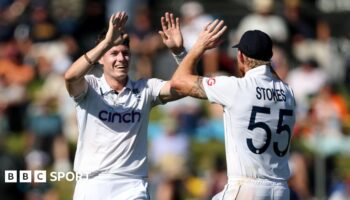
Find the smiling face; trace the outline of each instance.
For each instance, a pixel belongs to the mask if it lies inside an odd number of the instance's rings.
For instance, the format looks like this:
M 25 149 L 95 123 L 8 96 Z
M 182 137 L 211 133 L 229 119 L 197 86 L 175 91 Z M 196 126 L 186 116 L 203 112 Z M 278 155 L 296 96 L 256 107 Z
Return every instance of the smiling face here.
M 130 54 L 129 47 L 124 45 L 118 45 L 113 47 L 108 51 L 107 51 L 101 59 L 100 62 L 103 65 L 104 71 L 105 76 L 118 81 L 122 81 L 126 79 L 127 77 L 129 64 Z

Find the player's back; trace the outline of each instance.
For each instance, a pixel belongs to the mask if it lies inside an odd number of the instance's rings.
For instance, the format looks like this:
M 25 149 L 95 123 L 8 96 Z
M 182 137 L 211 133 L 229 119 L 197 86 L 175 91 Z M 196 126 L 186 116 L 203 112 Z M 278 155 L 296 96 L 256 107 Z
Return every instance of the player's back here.
M 228 115 L 230 115 L 228 123 L 232 125 L 232 132 L 226 137 L 231 138 L 227 142 L 227 151 L 231 156 L 228 161 L 233 164 L 232 171 L 229 172 L 229 177 L 242 177 L 259 178 L 275 180 L 287 180 L 290 175 L 288 164 L 288 156 L 290 141 L 295 119 L 294 114 L 295 101 L 292 92 L 288 86 L 272 74 L 269 67 L 259 67 L 260 69 L 253 70 L 243 78 L 236 81 L 238 85 L 236 92 L 237 103 L 226 109 Z M 238 162 L 237 158 L 240 158 Z
M 288 179 L 290 175 L 290 171 L 288 165 L 288 156 L 290 140 L 295 119 L 295 103 L 293 94 L 289 86 L 273 75 L 269 66 L 260 66 L 253 69 L 249 70 L 243 78 L 229 77 L 218 77 L 204 80 L 204 87 L 209 100 L 223 105 L 224 109 L 225 143 L 228 173 L 229 180 L 244 177 L 258 179 L 258 178 L 276 181 L 284 181 Z

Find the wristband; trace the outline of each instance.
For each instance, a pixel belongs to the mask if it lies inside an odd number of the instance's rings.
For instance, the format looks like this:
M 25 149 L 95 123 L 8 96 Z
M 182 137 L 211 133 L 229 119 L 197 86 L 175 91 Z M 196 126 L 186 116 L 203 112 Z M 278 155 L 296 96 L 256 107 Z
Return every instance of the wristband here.
M 186 50 L 182 51 L 180 54 L 176 54 L 172 53 L 172 54 L 175 59 L 177 63 L 177 64 L 181 63 L 181 62 L 187 54 L 187 51 Z
M 88 57 L 86 53 L 84 55 L 85 60 L 91 65 L 94 65 L 96 63 L 93 63 L 89 57 Z

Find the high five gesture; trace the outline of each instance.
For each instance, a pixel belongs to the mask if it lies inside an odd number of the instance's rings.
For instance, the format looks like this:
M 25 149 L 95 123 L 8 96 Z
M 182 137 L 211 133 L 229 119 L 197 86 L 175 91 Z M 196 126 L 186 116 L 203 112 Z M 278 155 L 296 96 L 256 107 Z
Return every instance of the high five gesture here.
M 184 50 L 183 43 L 183 39 L 180 28 L 179 18 L 174 19 L 174 15 L 171 13 L 166 12 L 164 16 L 161 17 L 161 21 L 162 31 L 158 31 L 162 39 L 164 44 L 175 54 L 179 54 L 180 53 Z
M 224 22 L 225 21 L 216 19 L 216 20 L 207 24 L 200 34 L 193 48 L 199 48 L 203 50 L 206 50 L 211 49 L 217 46 L 220 42 L 220 38 L 227 29 L 227 26 L 224 25 Z
M 171 80 L 171 84 L 172 88 L 176 90 L 179 94 L 204 99 L 208 98 L 207 97 L 204 91 L 202 81 L 203 77 L 193 74 L 194 68 L 200 58 L 206 50 L 216 47 L 220 41 L 220 37 L 223 35 L 227 28 L 224 24 L 224 20 L 215 20 L 204 27 L 197 40 L 195 44 L 181 63 L 173 76 Z
M 124 41 L 123 40 L 127 38 L 127 34 L 124 33 L 124 29 L 128 16 L 125 12 L 117 12 L 110 17 L 108 30 L 105 39 L 106 43 L 112 46 L 120 44 Z

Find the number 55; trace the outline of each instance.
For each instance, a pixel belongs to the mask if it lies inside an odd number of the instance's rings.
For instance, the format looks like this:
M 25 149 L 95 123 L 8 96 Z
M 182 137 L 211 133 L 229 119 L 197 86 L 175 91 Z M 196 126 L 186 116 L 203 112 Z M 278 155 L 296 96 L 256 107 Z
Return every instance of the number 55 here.
M 266 123 L 262 122 L 257 122 L 255 121 L 257 113 L 270 114 L 270 108 L 266 107 L 263 107 L 253 106 L 251 114 L 250 121 L 248 127 L 249 130 L 254 130 L 255 128 L 259 128 L 263 129 L 266 133 L 266 142 L 262 147 L 258 148 L 257 148 L 253 145 L 252 138 L 247 138 L 247 144 L 250 151 L 256 154 L 261 154 L 265 152 L 269 146 L 271 142 L 271 140 L 272 132 L 270 128 Z M 286 131 L 288 135 L 288 142 L 286 148 L 282 150 L 280 150 L 278 146 L 278 142 L 274 141 L 273 144 L 273 149 L 276 155 L 280 157 L 284 156 L 287 152 L 289 147 L 291 135 L 291 131 L 290 127 L 286 124 L 282 124 L 284 116 L 293 116 L 293 110 L 284 109 L 280 109 L 279 114 L 279 118 L 276 133 L 281 135 L 282 131 Z

